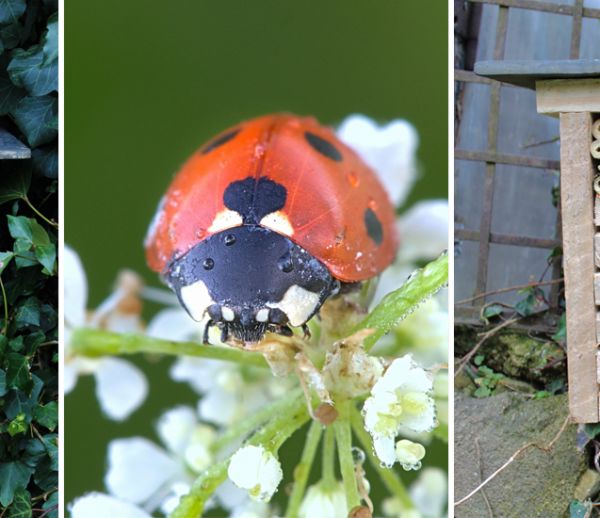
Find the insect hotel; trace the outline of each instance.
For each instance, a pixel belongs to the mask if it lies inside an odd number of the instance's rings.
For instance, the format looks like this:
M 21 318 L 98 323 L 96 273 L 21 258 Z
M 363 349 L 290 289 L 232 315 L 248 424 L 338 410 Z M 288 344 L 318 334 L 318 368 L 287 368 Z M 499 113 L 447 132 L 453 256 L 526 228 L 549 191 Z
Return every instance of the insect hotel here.
M 574 422 L 591 423 L 600 422 L 600 168 L 600 60 L 561 60 L 548 62 L 494 61 L 476 63 L 475 72 L 479 75 L 507 83 L 534 89 L 536 94 L 537 112 L 558 118 L 560 122 L 560 183 L 567 331 L 567 346 L 570 414 Z

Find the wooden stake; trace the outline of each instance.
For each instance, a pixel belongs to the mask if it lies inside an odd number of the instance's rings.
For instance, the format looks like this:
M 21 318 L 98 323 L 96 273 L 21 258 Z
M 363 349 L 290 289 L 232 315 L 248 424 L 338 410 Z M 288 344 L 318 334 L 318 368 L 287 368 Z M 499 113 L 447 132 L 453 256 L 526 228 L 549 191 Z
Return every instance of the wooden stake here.
M 594 259 L 593 186 L 594 172 L 590 150 L 592 121 L 591 113 L 560 113 L 561 159 L 561 190 L 565 283 L 565 293 L 567 309 L 567 335 L 570 414 L 573 420 L 582 423 L 598 422 L 600 416 L 596 364 L 597 360 L 596 309 L 594 298 Z

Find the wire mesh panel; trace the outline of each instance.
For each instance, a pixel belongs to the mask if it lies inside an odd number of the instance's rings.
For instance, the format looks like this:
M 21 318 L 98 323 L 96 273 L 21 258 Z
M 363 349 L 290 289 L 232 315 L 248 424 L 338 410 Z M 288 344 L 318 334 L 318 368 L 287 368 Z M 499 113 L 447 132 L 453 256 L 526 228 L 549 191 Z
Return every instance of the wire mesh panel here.
M 557 193 L 559 178 L 559 120 L 537 114 L 535 92 L 476 75 L 473 71 L 475 62 L 490 60 L 550 60 L 588 58 L 600 58 L 600 0 L 543 1 L 531 0 L 470 0 L 455 2 L 456 25 L 455 162 L 455 233 L 458 253 L 455 262 L 455 317 L 457 322 L 471 322 L 477 319 L 483 305 L 492 300 L 514 305 L 521 296 L 515 287 L 539 281 L 551 307 L 557 304 L 560 272 L 560 264 L 552 259 L 556 248 L 561 246 L 560 211 Z M 552 319 L 547 319 L 538 326 L 552 326 Z

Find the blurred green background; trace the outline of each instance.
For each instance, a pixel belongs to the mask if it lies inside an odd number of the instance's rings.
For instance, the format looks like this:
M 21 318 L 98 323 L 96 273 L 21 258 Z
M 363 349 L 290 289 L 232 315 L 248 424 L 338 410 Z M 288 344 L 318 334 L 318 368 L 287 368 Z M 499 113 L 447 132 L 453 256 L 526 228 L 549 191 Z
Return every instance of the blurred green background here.
M 140 0 L 91 2 L 82 0 L 65 4 L 65 241 L 81 255 L 90 285 L 89 307 L 95 306 L 109 293 L 117 272 L 124 267 L 135 269 L 154 285 L 160 284 L 145 265 L 142 240 L 157 203 L 176 169 L 201 144 L 216 133 L 244 119 L 271 112 L 284 111 L 315 115 L 322 123 L 337 124 L 348 114 L 360 112 L 382 121 L 402 117 L 415 124 L 421 139 L 419 153 L 423 174 L 408 203 L 424 198 L 447 196 L 447 54 L 447 3 L 391 0 L 307 0 L 287 3 L 280 0 L 160 2 L 151 4 Z M 107 443 L 111 438 L 138 435 L 154 436 L 153 425 L 162 410 L 179 403 L 195 404 L 196 398 L 188 387 L 171 382 L 166 371 L 172 360 L 137 360 L 152 382 L 147 402 L 125 424 L 111 422 L 100 414 L 91 378 L 81 378 L 75 391 L 65 398 L 65 502 L 90 490 L 102 490 Z M 428 460 L 445 466 L 445 450 L 428 450 Z

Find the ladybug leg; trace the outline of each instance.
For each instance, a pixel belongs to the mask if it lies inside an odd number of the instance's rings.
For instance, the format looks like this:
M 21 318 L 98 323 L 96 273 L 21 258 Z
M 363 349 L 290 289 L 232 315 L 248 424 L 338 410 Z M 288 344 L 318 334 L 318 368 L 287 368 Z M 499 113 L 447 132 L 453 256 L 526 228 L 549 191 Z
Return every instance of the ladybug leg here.
M 210 319 L 206 324 L 203 334 L 203 344 L 208 345 L 210 345 L 209 338 L 209 333 L 210 327 L 214 326 L 215 324 L 214 320 Z
M 220 338 L 221 342 L 225 343 L 227 341 L 229 334 L 228 325 L 226 324 L 225 323 L 221 329 L 221 336 Z
M 276 330 L 277 333 L 287 337 L 289 337 L 293 336 L 293 331 L 287 326 L 279 326 Z
M 305 322 L 302 326 L 303 334 L 303 339 L 306 340 L 310 340 L 312 335 L 308 326 Z

